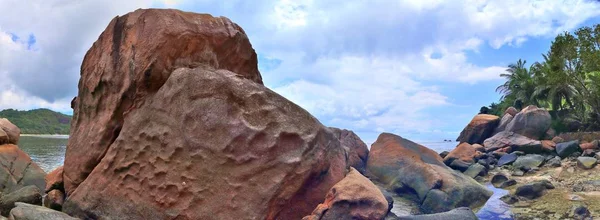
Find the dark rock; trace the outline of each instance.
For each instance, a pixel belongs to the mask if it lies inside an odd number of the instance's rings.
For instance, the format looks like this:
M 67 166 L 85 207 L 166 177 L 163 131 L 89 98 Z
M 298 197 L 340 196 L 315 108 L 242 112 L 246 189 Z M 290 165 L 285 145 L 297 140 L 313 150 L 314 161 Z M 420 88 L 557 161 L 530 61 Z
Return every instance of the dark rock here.
M 43 200 L 44 206 L 45 207 L 53 209 L 58 211 L 62 211 L 62 207 L 64 203 L 65 196 L 63 192 L 57 189 L 54 189 L 47 193 L 47 194 Z
M 491 178 L 491 182 L 494 187 L 499 188 L 505 181 L 509 180 L 509 178 L 503 174 L 496 174 Z
M 554 189 L 554 187 L 549 181 L 545 180 L 540 180 L 542 181 L 537 181 L 532 183 L 528 183 L 524 185 L 518 187 L 515 192 L 515 196 L 517 196 L 529 199 L 535 199 L 540 197 L 544 194 L 547 189 Z
M 517 184 L 517 181 L 514 179 L 510 179 L 502 183 L 499 187 L 500 188 L 504 188 L 512 186 Z
M 542 143 L 542 147 L 543 151 L 548 153 L 553 152 L 555 152 L 556 144 L 555 142 L 548 140 L 542 140 L 541 143 Z
M 15 207 L 15 202 L 20 202 L 32 204 L 37 205 L 42 205 L 42 199 L 41 190 L 36 186 L 30 185 L 15 191 L 8 194 L 3 195 L 0 199 L 0 213 L 4 216 L 8 216 L 9 212 Z
M 587 149 L 582 152 L 582 156 L 590 157 L 594 157 L 596 153 L 594 150 L 590 149 Z
M 9 219 L 14 220 L 79 220 L 64 213 L 43 207 L 19 202 L 17 202 L 15 207 L 10 212 Z
M 568 157 L 569 156 L 576 152 L 580 151 L 579 142 L 578 140 L 574 140 L 574 141 L 559 143 L 556 146 L 556 153 L 562 158 Z
M 449 153 L 448 151 L 443 151 L 439 154 L 441 158 L 445 158 Z
M 597 163 L 597 159 L 592 157 L 577 157 L 578 165 L 582 168 L 586 169 L 590 169 L 594 167 Z
M 464 174 L 472 178 L 474 178 L 478 176 L 484 176 L 488 173 L 487 172 L 486 168 L 482 165 L 478 163 L 476 163 L 472 165 L 462 174 Z
M 573 210 L 574 219 L 581 220 L 591 220 L 593 219 L 591 214 L 587 207 L 579 205 L 579 206 L 574 207 Z
M 456 141 L 472 144 L 478 143 L 479 144 L 483 143 L 484 140 L 490 137 L 500 121 L 498 116 L 486 114 L 477 114 L 471 121 L 462 131 Z
M 503 156 L 507 154 L 508 153 L 496 151 L 492 151 L 494 152 L 491 152 L 491 155 L 497 159 L 499 159 Z
M 499 199 L 504 202 L 505 202 L 505 203 L 510 205 L 515 203 L 519 201 L 517 197 L 516 197 L 512 195 L 508 194 L 503 196 Z
M 530 155 L 526 155 L 518 157 L 513 164 L 513 167 L 517 168 L 526 167 L 530 168 L 537 167 L 538 167 L 544 162 L 545 158 L 544 156 L 535 154 L 528 154 Z
M 368 171 L 382 184 L 390 187 L 390 191 L 396 192 L 403 197 L 412 199 L 420 204 L 420 208 L 423 213 L 433 213 L 447 211 L 458 206 L 477 206 L 483 204 L 491 196 L 491 192 L 471 178 L 464 175 L 447 167 L 437 153 L 423 146 L 389 133 L 383 133 L 378 138 L 376 142 L 372 145 L 367 167 Z
M 545 166 L 552 167 L 560 167 L 561 165 L 561 158 L 557 156 L 554 156 L 553 158 L 547 161 L 546 160 Z
M 569 157 L 576 158 L 582 156 L 582 152 L 578 152 L 580 151 L 572 153 Z
M 458 170 L 462 172 L 466 171 L 471 165 L 470 163 L 467 163 L 463 161 L 459 160 L 453 160 L 448 166 L 453 169 L 456 170 Z
M 511 164 L 517 160 L 518 156 L 517 154 L 512 153 L 510 154 L 506 154 L 499 159 L 497 164 L 498 166 L 502 166 Z
M 526 153 L 541 153 L 543 150 L 541 141 L 532 139 L 522 135 L 512 132 L 507 131 L 503 131 L 498 133 L 491 137 L 485 140 L 483 144 L 487 152 L 495 151 L 496 150 L 505 148 L 509 148 L 508 152 L 517 151 L 522 151 Z
M 538 140 L 544 137 L 547 131 L 551 125 L 551 116 L 547 110 L 531 105 L 521 110 L 518 114 L 517 113 L 511 121 L 506 127 L 506 131 L 514 132 L 521 135 L 534 139 Z
M 461 208 L 456 208 L 452 210 L 445 212 L 433 214 L 420 215 L 408 216 L 403 216 L 397 218 L 400 220 L 476 220 L 478 219 L 471 209 L 469 208 L 463 207 L 459 207 Z

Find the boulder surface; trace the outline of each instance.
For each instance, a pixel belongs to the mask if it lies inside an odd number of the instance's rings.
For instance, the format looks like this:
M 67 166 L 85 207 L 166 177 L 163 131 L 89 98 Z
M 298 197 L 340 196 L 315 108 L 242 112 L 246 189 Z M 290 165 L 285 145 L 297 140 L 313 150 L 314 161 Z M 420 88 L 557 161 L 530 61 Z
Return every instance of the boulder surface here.
M 40 191 L 43 191 L 45 187 L 45 179 L 46 174 L 37 164 L 33 162 L 29 156 L 16 145 L 9 144 L 5 145 L 0 145 L 0 180 L 3 182 L 0 185 L 0 190 L 3 194 L 7 194 L 26 186 L 33 185 L 39 188 Z
M 517 113 L 511 121 L 506 127 L 506 131 L 509 131 L 537 140 L 544 137 L 551 125 L 551 117 L 548 111 L 542 108 L 531 105 L 521 110 L 518 114 Z
M 473 179 L 447 167 L 440 156 L 432 150 L 396 135 L 388 133 L 382 133 L 371 147 L 367 168 L 368 172 L 391 191 L 395 192 L 403 197 L 412 199 L 420 204 L 421 211 L 425 213 L 435 213 L 449 210 L 458 207 L 474 207 L 485 203 L 492 193 Z
M 331 187 L 345 177 L 347 170 L 346 153 L 333 133 L 305 110 L 263 86 L 226 70 L 211 70 L 201 67 L 195 69 L 181 68 L 173 72 L 165 84 L 147 101 L 148 105 L 128 114 L 118 137 L 110 147 L 100 163 L 66 200 L 62 210 L 72 216 L 82 218 L 94 218 L 99 215 L 114 219 L 299 219 L 309 214 L 324 198 Z
M 74 103 L 74 115 L 64 163 L 64 184 L 68 195 L 74 191 L 86 178 L 103 158 L 109 147 L 118 137 L 128 114 L 148 104 L 150 99 L 163 85 L 175 69 L 182 67 L 194 68 L 204 66 L 210 68 L 228 70 L 259 84 L 263 84 L 257 65 L 257 56 L 242 28 L 225 17 L 216 17 L 206 14 L 199 14 L 170 9 L 140 9 L 124 15 L 115 17 L 86 54 L 81 67 L 81 77 L 79 82 L 77 99 Z
M 339 140 L 341 144 L 341 146 L 345 148 L 348 152 L 348 162 L 350 166 L 356 169 L 361 173 L 365 174 L 366 165 L 369 151 L 367 146 L 354 132 L 349 130 L 330 127 L 334 134 Z

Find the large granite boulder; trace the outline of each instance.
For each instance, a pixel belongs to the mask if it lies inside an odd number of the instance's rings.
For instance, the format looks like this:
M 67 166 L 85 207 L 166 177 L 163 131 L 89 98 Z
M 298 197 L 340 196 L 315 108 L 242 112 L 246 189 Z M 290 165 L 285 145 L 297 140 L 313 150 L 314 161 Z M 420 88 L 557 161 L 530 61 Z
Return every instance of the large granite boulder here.
M 371 147 L 367 167 L 368 172 L 391 191 L 398 193 L 400 196 L 414 200 L 419 204 L 422 212 L 427 213 L 435 213 L 450 210 L 457 207 L 474 207 L 485 203 L 492 193 L 473 179 L 447 167 L 440 156 L 432 150 L 396 135 L 387 133 L 382 133 Z
M 25 203 L 17 202 L 15 207 L 10 212 L 9 219 L 12 220 L 80 220 L 70 216 L 64 213 L 50 209 L 44 207 Z
M 169 9 L 140 9 L 124 15 L 115 17 L 86 54 L 82 64 L 78 95 L 74 105 L 74 112 L 64 165 L 64 182 L 67 194 L 72 193 L 86 178 L 103 158 L 108 149 L 118 137 L 125 121 L 129 114 L 144 106 L 149 104 L 149 100 L 163 85 L 175 69 L 182 67 L 194 68 L 204 66 L 208 68 L 229 70 L 258 84 L 263 84 L 257 65 L 257 56 L 242 28 L 225 17 L 213 17 L 207 14 L 198 14 Z
M 349 130 L 330 127 L 334 134 L 339 140 L 341 144 L 341 146 L 345 148 L 348 152 L 348 162 L 350 166 L 356 169 L 361 173 L 365 174 L 366 165 L 369 151 L 367 146 L 354 132 Z
M 85 180 L 68 196 L 62 210 L 73 217 L 92 218 L 99 216 L 116 219 L 299 219 L 309 214 L 325 197 L 330 188 L 345 177 L 347 170 L 347 160 L 346 153 L 333 133 L 305 110 L 263 86 L 226 70 L 211 70 L 203 67 L 193 69 L 183 68 L 175 70 L 157 93 L 147 99 L 145 105 L 127 114 L 121 131 L 101 161 Z
M 303 220 L 327 220 L 350 219 L 379 220 L 384 218 L 388 212 L 388 202 L 378 187 L 374 185 L 371 181 L 362 175 L 356 169 L 352 168 L 346 177 L 332 187 L 325 198 L 325 201 L 317 206 L 312 215 L 304 217 Z
M 470 164 L 474 163 L 476 158 L 480 157 L 482 154 L 481 149 L 479 144 L 475 145 L 475 146 L 465 142 L 461 143 L 452 150 L 443 160 L 446 165 L 450 165 L 453 161 L 458 160 Z
M 508 114 L 514 117 L 515 115 L 519 113 L 519 111 L 515 108 L 511 106 L 512 107 L 507 108 L 504 113 L 504 114 Z
M 551 117 L 548 111 L 542 108 L 531 105 L 521 110 L 518 114 L 517 113 L 511 121 L 506 127 L 506 131 L 509 131 L 537 140 L 544 137 L 551 125 Z
M 490 137 L 500 121 L 498 116 L 486 114 L 477 114 L 470 122 L 462 131 L 456 141 L 462 142 L 466 142 L 470 144 L 474 144 L 476 143 L 481 144 L 486 139 Z
M 10 144 L 5 145 L 0 145 L 0 182 L 1 180 L 0 188 L 0 192 L 7 194 L 17 190 L 26 186 L 32 185 L 37 187 L 42 191 L 45 189 L 45 179 L 46 174 L 37 164 L 32 161 L 30 157 L 17 146 Z
M 512 132 L 506 131 L 502 131 L 489 138 L 484 141 L 484 147 L 487 152 L 495 151 L 499 149 L 505 149 L 504 152 L 521 151 L 527 153 L 541 153 L 543 150 L 541 141 L 532 139 L 522 135 Z
M 7 144 L 18 144 L 18 143 L 20 136 L 20 129 L 15 125 L 11 123 L 8 119 L 4 118 L 0 118 L 0 145 Z

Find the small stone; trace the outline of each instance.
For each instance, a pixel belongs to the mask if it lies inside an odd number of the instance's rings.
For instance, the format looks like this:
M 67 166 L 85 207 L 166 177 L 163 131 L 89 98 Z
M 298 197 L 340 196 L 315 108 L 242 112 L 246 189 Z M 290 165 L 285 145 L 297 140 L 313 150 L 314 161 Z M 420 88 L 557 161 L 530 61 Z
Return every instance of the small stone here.
M 500 188 L 504 188 L 512 186 L 517 184 L 517 181 L 514 179 L 510 179 L 506 181 L 500 185 Z
M 569 167 L 568 169 L 567 167 L 567 172 L 572 173 L 574 173 L 575 169 L 573 167 Z
M 545 158 L 544 156 L 536 154 L 528 154 L 530 155 L 519 156 L 513 164 L 513 167 L 518 168 L 526 167 L 529 168 L 538 167 L 544 162 Z
M 551 159 L 547 161 L 545 166 L 552 167 L 560 167 L 561 165 L 561 158 L 557 156 L 556 156 Z
M 592 157 L 579 157 L 577 158 L 578 164 L 579 166 L 585 169 L 590 169 L 594 167 L 597 163 L 597 159 Z
M 575 157 L 580 157 L 582 154 L 582 152 L 575 152 L 571 154 L 570 157 L 577 158 Z
M 558 144 L 559 143 L 565 142 L 566 141 L 562 138 L 558 136 L 557 136 L 553 138 L 552 137 L 552 141 Z
M 569 141 L 569 142 L 558 143 L 556 146 L 556 151 L 558 155 L 562 158 L 568 157 L 569 156 L 573 154 L 573 153 L 581 150 L 579 146 L 579 141 L 577 140 L 573 141 Z
M 500 166 L 511 164 L 517 160 L 518 156 L 516 153 L 512 153 L 510 154 L 506 154 L 501 157 L 498 161 L 497 165 Z
M 540 197 L 544 194 L 547 189 L 554 189 L 554 186 L 547 180 L 542 180 L 530 183 L 518 187 L 515 192 L 515 195 L 521 197 L 529 199 L 535 199 Z
M 482 165 L 478 163 L 476 163 L 472 165 L 462 174 L 464 174 L 472 178 L 474 178 L 478 176 L 482 176 L 486 174 L 486 168 Z
M 567 194 L 566 197 L 568 200 L 573 201 L 581 201 L 585 200 L 584 198 L 578 195 L 574 194 Z
M 496 174 L 491 178 L 491 182 L 494 187 L 499 188 L 504 182 L 508 180 L 508 177 L 506 175 L 502 174 Z
M 513 171 L 512 175 L 515 176 L 523 176 L 524 174 L 524 172 L 520 170 L 515 170 L 517 171 Z
M 510 205 L 515 203 L 519 201 L 517 197 L 516 197 L 512 195 L 508 194 L 503 196 L 499 199 L 504 202 L 505 202 L 505 203 Z
M 579 205 L 580 206 L 577 206 L 573 207 L 573 217 L 576 219 L 592 219 L 591 214 L 587 207 Z
M 465 162 L 461 160 L 454 160 L 450 163 L 449 167 L 455 170 L 458 170 L 462 172 L 466 171 L 470 166 L 471 164 Z
M 587 149 L 583 151 L 582 156 L 593 157 L 595 156 L 596 152 L 592 149 Z

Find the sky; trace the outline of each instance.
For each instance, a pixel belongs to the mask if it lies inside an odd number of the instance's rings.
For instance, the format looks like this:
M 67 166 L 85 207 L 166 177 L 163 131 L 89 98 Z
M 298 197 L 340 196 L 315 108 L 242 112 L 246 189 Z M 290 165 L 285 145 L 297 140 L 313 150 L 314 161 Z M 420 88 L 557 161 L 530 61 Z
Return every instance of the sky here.
M 529 64 L 540 60 L 557 34 L 600 23 L 600 2 L 588 0 L 385 0 L 164 0 L 0 0 L 0 109 L 10 108 L 24 110 L 44 107 L 71 115 L 70 102 L 77 93 L 80 66 L 84 55 L 113 17 L 141 8 L 176 8 L 182 10 L 228 17 L 244 29 L 259 57 L 259 68 L 266 86 L 299 105 L 315 116 L 325 125 L 354 130 L 366 143 L 372 143 L 381 132 L 391 132 L 416 141 L 435 141 L 455 138 L 481 107 L 497 101 L 501 97 L 494 89 L 503 82 L 499 76 L 509 64 L 525 58 Z

